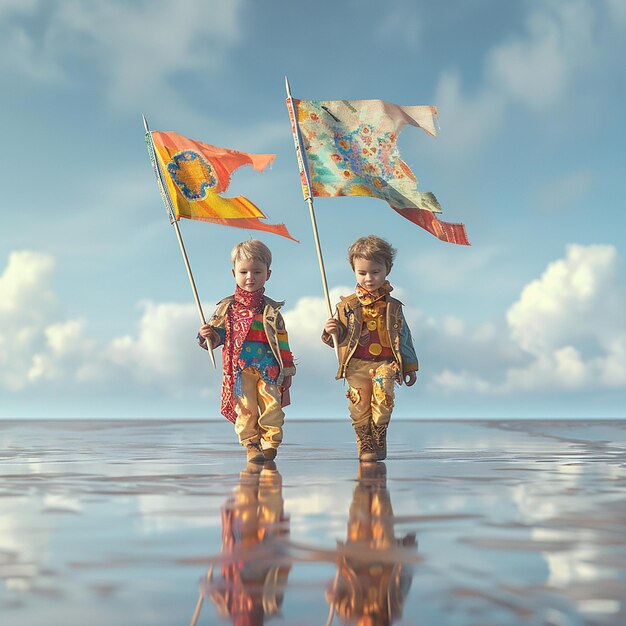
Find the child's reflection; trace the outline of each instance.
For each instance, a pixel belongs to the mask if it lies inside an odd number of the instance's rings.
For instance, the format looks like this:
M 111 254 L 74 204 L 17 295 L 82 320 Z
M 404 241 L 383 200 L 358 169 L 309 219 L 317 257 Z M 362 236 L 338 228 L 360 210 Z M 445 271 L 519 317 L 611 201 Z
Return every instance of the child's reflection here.
M 393 512 L 389 493 L 386 487 L 386 468 L 383 462 L 372 464 L 360 463 L 348 521 L 347 540 L 338 544 L 338 569 L 335 579 L 327 588 L 326 596 L 331 608 L 327 624 L 331 623 L 335 613 L 341 620 L 363 626 L 388 626 L 401 617 L 404 603 L 412 581 L 411 557 L 417 546 L 415 534 L 411 533 L 399 539 L 395 537 Z
M 240 481 L 234 493 L 222 507 L 222 551 L 221 580 L 214 581 L 212 571 L 208 574 L 206 592 L 222 617 L 231 619 L 235 626 L 254 626 L 264 624 L 264 618 L 279 614 L 282 603 L 288 575 L 291 568 L 284 545 L 289 533 L 288 518 L 285 514 L 282 493 L 282 478 L 273 461 L 269 461 L 263 466 L 250 463 L 240 475 Z

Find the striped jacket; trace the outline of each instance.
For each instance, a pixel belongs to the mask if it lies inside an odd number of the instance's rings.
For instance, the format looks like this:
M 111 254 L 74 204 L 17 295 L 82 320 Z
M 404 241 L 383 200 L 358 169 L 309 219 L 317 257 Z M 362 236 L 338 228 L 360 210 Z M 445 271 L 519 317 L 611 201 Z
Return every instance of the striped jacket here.
M 281 385 L 285 376 L 293 376 L 296 372 L 295 365 L 284 357 L 285 352 L 290 354 L 288 336 L 283 318 L 279 310 L 285 303 L 276 301 L 263 295 L 264 308 L 263 313 L 263 328 L 266 334 L 270 348 L 280 367 L 280 374 L 275 384 Z M 212 328 L 211 343 L 214 348 L 223 343 L 227 309 L 235 297 L 229 296 L 218 302 L 216 309 L 208 323 Z M 200 346 L 206 349 L 206 341 L 199 338 Z

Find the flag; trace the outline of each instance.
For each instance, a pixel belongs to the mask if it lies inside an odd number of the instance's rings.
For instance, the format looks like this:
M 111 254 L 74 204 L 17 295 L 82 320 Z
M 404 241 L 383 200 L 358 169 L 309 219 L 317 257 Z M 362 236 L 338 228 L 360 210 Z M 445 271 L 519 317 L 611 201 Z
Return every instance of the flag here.
M 251 154 L 218 147 L 198 142 L 174 132 L 153 131 L 151 134 L 157 159 L 172 206 L 176 220 L 183 218 L 205 221 L 236 227 L 271 232 L 296 241 L 289 233 L 284 224 L 270 224 L 261 222 L 259 218 L 266 218 L 263 212 L 247 198 L 243 196 L 229 198 L 219 195 L 228 189 L 232 172 L 244 165 L 249 164 L 257 171 L 261 171 L 274 160 L 275 154 Z
M 295 138 L 298 134 L 305 150 L 309 170 L 305 172 L 303 158 L 299 159 L 301 181 L 305 197 L 310 196 L 369 196 L 383 199 L 399 214 L 446 242 L 469 245 L 464 225 L 440 222 L 435 214 L 443 211 L 434 193 L 418 191 L 416 177 L 406 163 L 401 159 L 397 144 L 399 132 L 405 124 L 416 126 L 432 136 L 436 134 L 434 119 L 438 110 L 431 106 L 400 106 L 379 100 L 329 101 L 288 99 L 287 102 Z

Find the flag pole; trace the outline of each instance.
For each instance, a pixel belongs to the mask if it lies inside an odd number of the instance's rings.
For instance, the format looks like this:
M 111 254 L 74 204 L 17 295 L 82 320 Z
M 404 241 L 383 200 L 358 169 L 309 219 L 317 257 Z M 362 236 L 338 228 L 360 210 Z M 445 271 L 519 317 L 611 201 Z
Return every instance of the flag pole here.
M 297 123 L 297 118 L 290 89 L 290 85 L 287 76 L 285 76 L 285 83 L 287 95 L 287 104 L 290 114 L 292 125 L 292 131 L 297 159 L 300 172 L 300 177 L 304 198 L 308 206 L 317 254 L 329 319 L 334 317 L 333 311 L 330 299 L 321 247 L 319 237 L 313 204 L 308 168 L 305 162 L 306 157 L 304 153 Z M 333 343 L 337 360 L 340 361 L 337 339 L 336 335 L 332 335 Z
M 157 157 L 151 133 L 145 116 L 142 114 L 145 131 L 145 136 L 150 158 L 157 181 L 158 187 L 171 224 L 174 228 L 192 290 L 199 315 L 202 325 L 206 324 L 205 318 L 199 298 L 187 255 L 173 207 L 163 176 Z M 206 339 L 207 349 L 210 356 L 214 369 L 216 366 L 215 358 L 210 343 L 209 339 Z

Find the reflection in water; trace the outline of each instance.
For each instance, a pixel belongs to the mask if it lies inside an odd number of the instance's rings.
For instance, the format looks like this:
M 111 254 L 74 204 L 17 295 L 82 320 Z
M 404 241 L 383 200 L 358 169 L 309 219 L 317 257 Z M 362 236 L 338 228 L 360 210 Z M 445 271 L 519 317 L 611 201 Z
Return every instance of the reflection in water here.
M 93 624 L 179 625 L 192 620 L 199 576 L 203 576 L 195 625 L 233 624 L 232 605 L 237 594 L 246 600 L 249 618 L 242 612 L 238 622 L 254 623 L 254 605 L 263 605 L 265 623 L 292 626 L 338 626 L 365 613 L 372 592 L 382 610 L 368 622 L 454 626 L 626 626 L 626 421 L 396 422 L 397 460 L 387 463 L 389 492 L 393 503 L 395 539 L 385 516 L 372 511 L 390 509 L 383 479 L 362 476 L 358 486 L 348 423 L 322 429 L 317 421 L 290 423 L 290 447 L 280 459 L 285 509 L 291 517 L 287 531 L 279 478 L 268 467 L 263 474 L 241 477 L 232 460 L 239 455 L 229 429 L 200 427 L 197 422 L 0 421 L 0 626 L 41 625 L 85 626 L 85 614 L 94 615 Z M 416 552 L 410 538 L 397 541 L 415 527 L 429 541 Z M 378 582 L 364 563 L 380 563 Z M 406 595 L 410 564 L 415 568 L 410 593 Z M 284 616 L 268 618 L 273 603 Z M 225 609 L 225 622 L 209 594 Z M 222 513 L 225 522 L 224 553 L 221 533 Z M 370 546 L 374 540 L 391 548 Z M 256 585 L 247 573 L 258 573 Z
M 215 577 L 213 567 L 209 570 L 203 593 L 211 599 L 221 617 L 231 619 L 234 625 L 254 626 L 264 624 L 265 618 L 279 614 L 291 565 L 286 552 L 286 543 L 289 533 L 288 517 L 284 513 L 284 501 L 282 495 L 282 478 L 273 462 L 267 462 L 262 466 L 250 463 L 240 474 L 239 484 L 222 508 L 222 535 L 221 576 Z M 192 620 L 192 626 L 197 622 L 201 601 Z
M 373 464 L 360 463 L 349 516 L 346 542 L 337 542 L 337 573 L 334 580 L 327 588 L 326 596 L 331 608 L 327 624 L 331 623 L 335 614 L 342 620 L 362 626 L 382 626 L 391 624 L 402 616 L 402 609 L 410 588 L 413 574 L 410 564 L 414 559 L 414 552 L 417 548 L 415 533 L 410 533 L 401 538 L 395 538 L 393 511 L 389 492 L 386 487 L 386 465 L 380 462 Z

